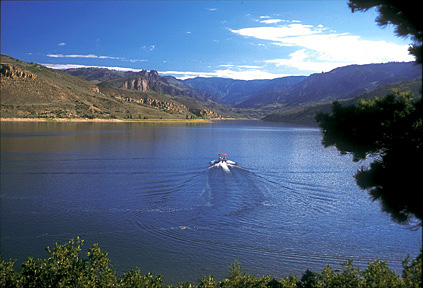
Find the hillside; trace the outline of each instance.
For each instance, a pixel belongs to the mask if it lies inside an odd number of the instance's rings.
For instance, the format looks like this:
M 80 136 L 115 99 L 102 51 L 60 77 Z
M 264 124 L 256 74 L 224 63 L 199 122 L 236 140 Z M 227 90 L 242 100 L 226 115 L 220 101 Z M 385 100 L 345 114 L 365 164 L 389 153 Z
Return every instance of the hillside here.
M 343 99 L 352 98 L 365 93 L 370 92 L 389 83 L 396 83 L 418 79 L 422 77 L 422 69 L 421 65 L 416 65 L 412 62 L 392 62 L 392 63 L 357 65 L 353 65 L 337 68 L 326 73 L 313 74 L 302 81 L 295 85 L 286 87 L 278 91 L 256 95 L 237 105 L 237 107 L 248 108 L 259 108 L 268 105 L 273 105 L 277 104 L 284 107 L 292 107 L 308 103 L 323 103 Z
M 71 75 L 79 77 L 84 79 L 92 83 L 93 84 L 98 84 L 104 81 L 112 79 L 124 77 L 133 72 L 124 72 L 115 70 L 111 70 L 106 68 L 77 68 L 73 69 L 69 69 L 65 70 L 65 72 Z
M 311 125 L 316 125 L 315 118 L 316 113 L 321 112 L 331 112 L 332 102 L 328 102 L 326 103 L 310 103 L 293 107 L 291 107 L 279 110 L 272 113 L 262 119 L 266 121 L 299 123 Z M 400 91 L 411 91 L 415 97 L 421 97 L 422 80 L 421 78 L 416 80 L 408 81 L 397 83 L 391 83 L 367 93 L 362 94 L 353 98 L 343 99 L 338 101 L 343 105 L 348 105 L 355 104 L 360 99 L 373 99 L 377 97 L 381 98 L 391 93 L 393 89 L 400 89 Z
M 353 65 L 337 68 L 329 72 L 302 76 L 284 77 L 271 80 L 254 80 L 248 81 L 218 78 L 196 78 L 183 81 L 170 76 L 161 77 L 157 71 L 126 72 L 97 68 L 70 69 L 63 71 L 50 69 L 38 64 L 28 63 L 1 55 L 1 117 L 48 118 L 101 118 L 105 119 L 142 118 L 186 119 L 197 118 L 217 118 L 221 117 L 265 119 L 271 121 L 283 121 L 313 123 L 315 111 L 328 108 L 333 100 L 350 101 L 359 96 L 366 97 L 383 96 L 389 93 L 391 89 L 399 86 L 401 90 L 418 91 L 421 87 L 421 66 L 416 66 L 412 62 L 358 65 Z
M 94 85 L 96 79 L 91 79 L 91 82 L 59 70 L 53 70 L 37 64 L 27 63 L 1 54 L 1 65 L 0 69 L 1 79 L 1 117 L 44 118 L 100 118 L 104 119 L 125 118 L 159 118 L 170 119 L 177 118 L 181 119 L 203 117 L 219 117 L 217 113 L 194 100 L 184 99 L 177 99 L 182 95 L 172 95 L 162 94 L 170 91 L 149 89 L 144 91 L 127 89 L 123 87 L 115 87 L 111 84 L 100 86 Z M 119 76 L 115 71 L 103 71 L 103 77 L 108 79 Z M 163 78 L 148 71 L 154 76 Z
M 64 71 L 70 74 L 98 84 L 100 91 L 108 95 L 113 95 L 120 94 L 126 101 L 131 102 L 145 104 L 154 101 L 169 101 L 174 102 L 176 106 L 181 105 L 186 106 L 187 111 L 199 117 L 215 118 L 228 113 L 230 109 L 220 103 L 219 99 L 208 93 L 193 88 L 182 81 L 170 76 L 162 77 L 157 71 L 153 70 L 149 71 L 143 70 L 139 72 L 124 72 L 105 69 L 93 68 L 84 68 L 80 69 L 69 69 Z
M 218 97 L 230 105 L 236 105 L 245 101 L 252 97 L 266 93 L 275 92 L 283 88 L 293 86 L 308 77 L 305 76 L 289 76 L 291 77 L 286 77 L 268 80 L 237 80 L 225 78 L 208 78 L 200 77 L 184 80 L 184 82 L 196 89 L 202 90 Z

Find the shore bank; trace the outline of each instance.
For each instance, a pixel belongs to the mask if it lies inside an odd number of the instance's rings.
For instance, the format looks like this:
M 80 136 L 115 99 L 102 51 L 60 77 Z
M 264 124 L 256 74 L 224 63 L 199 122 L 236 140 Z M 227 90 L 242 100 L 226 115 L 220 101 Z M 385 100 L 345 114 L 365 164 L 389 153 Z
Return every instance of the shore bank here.
M 128 122 L 153 123 L 211 123 L 213 120 L 203 119 L 97 119 L 75 118 L 1 118 L 0 121 L 3 122 L 95 122 L 106 122 L 111 123 L 115 122 L 120 123 Z

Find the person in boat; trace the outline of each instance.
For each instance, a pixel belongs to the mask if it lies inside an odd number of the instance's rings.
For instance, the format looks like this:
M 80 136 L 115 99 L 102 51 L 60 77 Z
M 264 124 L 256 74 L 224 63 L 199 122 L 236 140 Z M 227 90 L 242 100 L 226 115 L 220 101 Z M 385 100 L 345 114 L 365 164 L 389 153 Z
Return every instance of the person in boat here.
M 218 160 L 219 164 L 221 162 L 226 162 L 227 161 L 226 156 L 226 154 L 219 154 Z

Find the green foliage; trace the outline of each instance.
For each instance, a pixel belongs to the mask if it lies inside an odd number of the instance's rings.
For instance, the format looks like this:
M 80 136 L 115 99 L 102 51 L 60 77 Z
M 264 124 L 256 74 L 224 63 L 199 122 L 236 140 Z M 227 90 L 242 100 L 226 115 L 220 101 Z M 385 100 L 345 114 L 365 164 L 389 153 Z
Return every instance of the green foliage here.
M 399 278 L 399 276 L 393 271 L 388 268 L 386 261 L 381 261 L 377 260 L 369 264 L 365 271 L 361 272 L 364 287 L 386 288 L 393 287 L 401 287 L 403 283 Z
M 0 260 L 0 287 L 93 287 L 140 288 L 144 287 L 159 288 L 164 286 L 161 276 L 154 277 L 151 273 L 142 274 L 140 268 L 134 269 L 118 277 L 115 271 L 110 265 L 110 260 L 106 252 L 101 251 L 99 244 L 94 244 L 88 251 L 86 260 L 80 257 L 81 247 L 84 241 L 78 238 L 76 240 L 72 239 L 67 243 L 60 246 L 57 242 L 53 249 L 46 247 L 49 257 L 45 259 L 36 259 L 30 258 L 22 264 L 20 271 L 16 272 L 14 268 L 15 261 L 8 261 Z M 187 282 L 178 283 L 174 286 L 170 285 L 166 287 L 185 288 L 197 287 L 201 288 L 230 287 L 273 288 L 338 287 L 358 288 L 365 287 L 421 287 L 422 263 L 422 251 L 417 258 L 411 261 L 408 256 L 403 262 L 404 269 L 401 278 L 393 271 L 389 269 L 386 262 L 377 260 L 368 264 L 367 268 L 363 271 L 353 265 L 351 260 L 343 264 L 343 271 L 334 270 L 328 265 L 319 273 L 308 270 L 302 275 L 301 280 L 292 274 L 285 278 L 277 280 L 268 275 L 260 277 L 246 273 L 239 262 L 235 261 L 229 268 L 229 274 L 227 278 L 217 283 L 212 276 L 203 276 L 198 286 Z
M 2 259 L 0 259 L 0 287 L 14 287 L 17 282 L 17 280 L 18 276 L 13 267 L 16 261 L 16 260 L 11 261 L 7 262 Z
M 416 288 L 421 287 L 423 286 L 422 263 L 422 252 L 416 257 L 417 258 L 412 260 L 410 264 L 409 263 L 410 258 L 408 255 L 407 257 L 403 262 L 403 271 L 402 276 L 405 286 L 405 287 Z
M 423 220 L 423 201 L 421 194 L 416 192 L 421 190 L 421 162 L 423 158 L 423 151 L 422 98 L 413 101 L 411 93 L 394 90 L 392 94 L 372 100 L 361 100 L 355 105 L 343 106 L 337 102 L 332 103 L 332 113 L 319 113 L 315 116 L 323 135 L 322 143 L 325 147 L 334 146 L 343 154 L 352 154 L 354 161 L 364 160 L 368 156 L 376 156 L 368 169 L 362 167 L 355 176 L 358 185 L 363 189 L 367 189 L 374 200 L 380 200 L 384 211 L 390 213 L 392 219 L 400 223 L 407 223 L 410 218 L 415 217 L 419 220 Z
M 306 270 L 302 276 L 301 279 L 301 287 L 307 288 L 314 287 L 316 286 L 318 282 L 318 278 L 319 274 L 315 272 L 309 271 L 311 270 Z
M 22 287 L 67 287 L 79 285 L 82 279 L 86 277 L 84 271 L 85 261 L 79 258 L 79 254 L 83 241 L 78 238 L 77 237 L 76 244 L 74 239 L 63 245 L 56 244 L 53 250 L 50 250 L 48 246 L 46 249 L 50 256 L 48 259 L 36 259 L 30 258 L 25 262 L 22 265 L 20 273 L 21 274 L 20 283 Z
M 151 274 L 141 275 L 140 269 L 133 270 L 123 275 L 118 279 L 115 270 L 110 267 L 110 261 L 106 252 L 101 251 L 99 245 L 95 244 L 87 252 L 88 259 L 83 259 L 79 257 L 83 240 L 78 237 L 76 240 L 72 239 L 67 243 L 59 246 L 58 242 L 52 250 L 48 246 L 46 249 L 50 256 L 46 259 L 34 259 L 30 257 L 27 261 L 23 263 L 19 272 L 14 272 L 13 267 L 14 261 L 8 262 L 1 260 L 0 265 L 0 287 L 88 287 L 161 287 L 162 281 L 160 277 L 154 278 Z
M 162 280 L 160 276 L 159 276 L 155 278 L 150 272 L 146 275 L 141 274 L 140 268 L 139 267 L 126 273 L 121 276 L 119 281 L 120 287 L 130 288 L 131 287 L 137 288 L 148 287 L 152 287 L 156 288 L 162 287 Z
M 213 277 L 209 275 L 210 276 L 203 276 L 203 277 L 200 281 L 199 288 L 210 288 L 215 287 L 216 283 L 216 282 L 213 278 Z

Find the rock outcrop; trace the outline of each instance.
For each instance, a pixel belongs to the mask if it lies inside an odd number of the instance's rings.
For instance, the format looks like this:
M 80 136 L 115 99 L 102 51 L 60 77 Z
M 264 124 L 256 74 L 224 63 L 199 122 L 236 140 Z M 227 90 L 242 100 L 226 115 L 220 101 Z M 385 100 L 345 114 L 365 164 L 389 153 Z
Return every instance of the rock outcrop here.
M 210 119 L 223 117 L 212 110 L 205 108 L 189 108 L 182 104 L 176 102 L 164 101 L 152 98 L 147 97 L 143 98 L 138 98 L 138 99 L 126 96 L 122 96 L 116 93 L 113 97 L 121 101 L 129 102 L 144 105 L 175 114 L 193 114 L 197 116 L 197 117 Z
M 173 96 L 186 96 L 184 95 L 190 96 L 189 92 L 168 82 L 168 80 L 164 77 L 159 76 L 158 72 L 152 69 L 149 73 L 147 70 L 142 70 L 141 72 L 135 73 L 130 76 L 130 77 L 123 80 L 120 85 L 117 85 L 118 88 L 138 91 L 143 92 L 153 91 L 160 94 L 165 94 Z M 112 81 L 115 82 L 116 80 Z
M 0 75 L 3 77 L 11 78 L 12 79 L 34 79 L 38 76 L 27 71 L 25 71 L 21 69 L 10 64 L 0 64 Z
M 147 70 L 143 70 L 140 72 L 135 74 L 136 76 L 126 80 L 123 82 L 120 88 L 132 90 L 136 90 L 142 92 L 146 92 L 150 90 L 151 90 L 155 91 L 159 93 L 162 91 L 159 91 L 162 86 L 165 86 L 160 84 L 158 73 L 157 71 L 153 70 L 152 69 L 149 73 Z
M 143 98 L 137 99 L 130 97 L 123 97 L 119 95 L 115 95 L 114 97 L 119 100 L 127 102 L 129 102 L 146 105 L 152 107 L 172 113 L 181 114 L 185 114 L 189 113 L 189 109 L 184 105 L 178 103 L 165 101 L 161 101 L 157 99 L 151 98 Z

